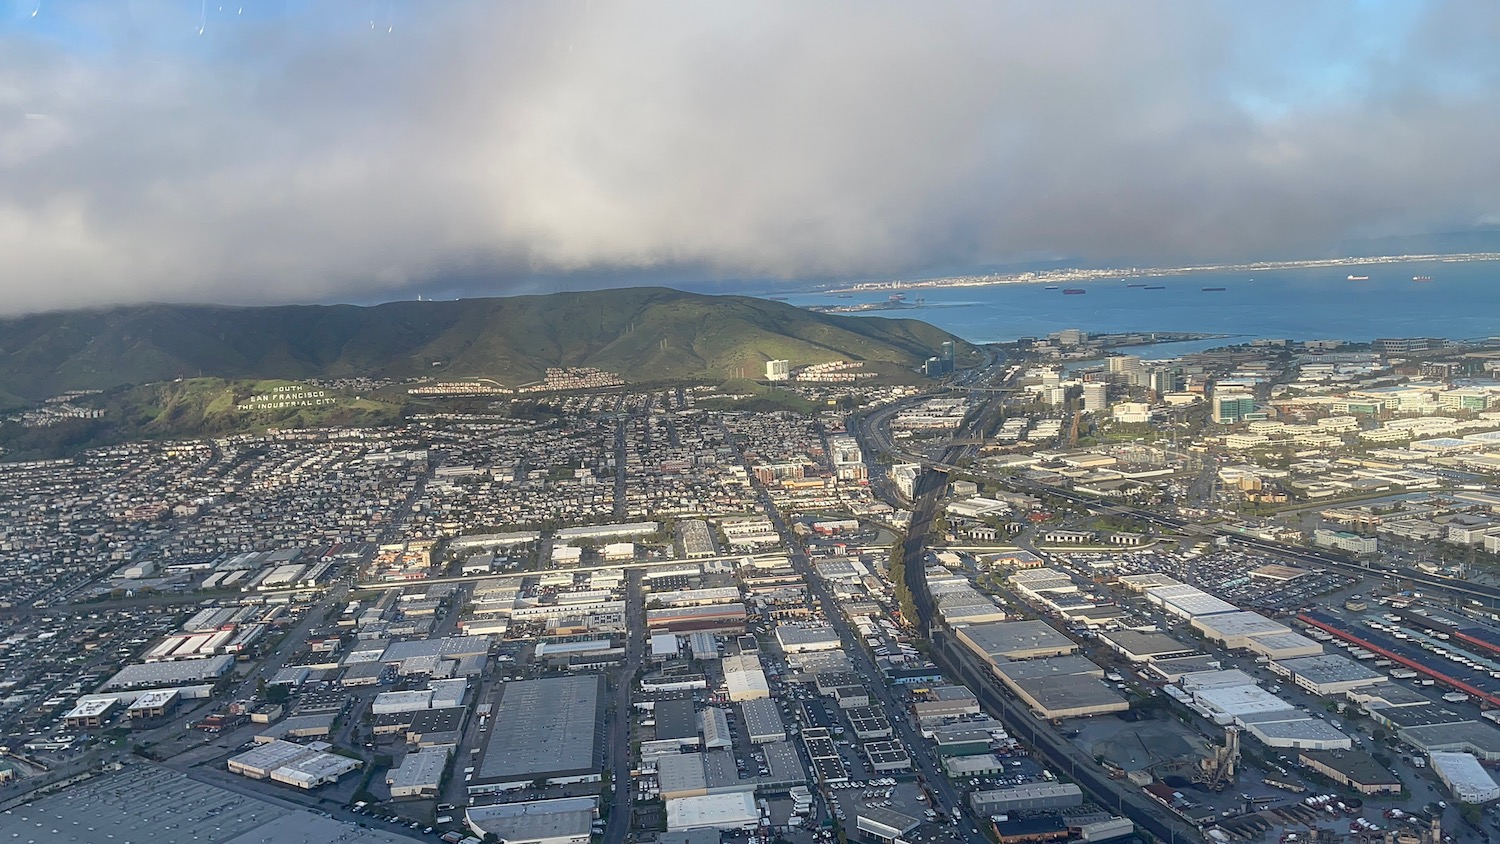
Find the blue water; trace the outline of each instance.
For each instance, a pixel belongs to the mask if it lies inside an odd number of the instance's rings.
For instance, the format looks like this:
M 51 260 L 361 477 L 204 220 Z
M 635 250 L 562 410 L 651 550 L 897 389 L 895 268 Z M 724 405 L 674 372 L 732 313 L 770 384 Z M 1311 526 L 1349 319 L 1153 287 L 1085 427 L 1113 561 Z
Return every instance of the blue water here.
M 1061 289 L 1047 290 L 1043 284 L 1013 284 L 984 287 L 907 289 L 908 300 L 924 297 L 926 308 L 869 312 L 860 315 L 918 318 L 976 343 L 1008 341 L 1024 336 L 1039 337 L 1070 327 L 1096 333 L 1178 331 L 1237 335 L 1236 343 L 1261 338 L 1372 340 L 1377 337 L 1435 336 L 1462 340 L 1500 335 L 1500 262 L 1416 262 L 1261 272 L 1215 272 L 1157 278 L 1061 283 L 1057 286 L 1087 289 L 1085 295 L 1063 295 Z M 845 299 L 824 293 L 804 293 L 786 296 L 795 305 L 844 305 L 884 301 L 889 293 L 871 291 Z M 1181 353 L 1224 344 L 1220 341 L 1156 347 L 1162 350 Z M 1160 290 L 1126 287 L 1127 283 L 1165 286 Z M 1349 274 L 1370 276 L 1369 281 L 1349 281 Z M 1225 287 L 1224 292 L 1203 292 L 1202 287 Z M 1411 280 L 1418 275 L 1432 276 L 1430 283 Z

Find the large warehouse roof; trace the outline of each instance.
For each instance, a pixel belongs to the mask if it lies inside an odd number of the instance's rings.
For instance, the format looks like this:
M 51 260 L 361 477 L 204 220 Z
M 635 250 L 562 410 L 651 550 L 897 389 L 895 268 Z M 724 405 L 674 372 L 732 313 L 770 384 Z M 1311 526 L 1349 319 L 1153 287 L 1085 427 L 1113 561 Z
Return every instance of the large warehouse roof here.
M 596 813 L 597 797 L 587 796 L 470 807 L 466 811 L 466 821 L 483 832 L 496 834 L 502 841 L 534 841 L 567 840 L 588 835 Z
M 746 733 L 750 741 L 755 742 L 759 739 L 769 738 L 774 739 L 785 738 L 786 728 L 777 702 L 767 698 L 744 700 L 739 704 Z
M 489 783 L 509 783 L 602 771 L 602 748 L 599 736 L 604 679 L 597 675 L 581 675 L 508 682 L 503 685 L 500 700 L 493 713 L 491 731 L 472 783 L 477 786 Z
M 1248 674 L 1238 669 L 1232 669 L 1222 670 L 1216 669 L 1207 671 L 1191 672 L 1180 677 L 1180 684 L 1186 691 L 1193 692 L 1202 689 L 1255 685 L 1255 679 Z
M 1213 595 L 1197 592 L 1198 593 L 1164 598 L 1163 603 L 1168 610 L 1182 617 L 1193 617 L 1213 615 L 1238 611 L 1238 607 Z
M 1289 710 L 1294 710 L 1293 706 L 1273 694 L 1254 685 L 1240 685 L 1240 686 L 1209 688 L 1196 691 L 1193 696 L 1201 703 L 1215 710 L 1237 718 L 1252 714 Z
M 1165 634 L 1157 632 L 1145 632 L 1123 629 L 1100 633 L 1099 637 L 1132 660 L 1139 661 L 1166 656 L 1191 653 L 1195 649 Z
M 1323 655 L 1283 660 L 1276 664 L 1308 683 L 1318 686 L 1338 684 L 1371 685 L 1383 681 L 1384 675 L 1348 658 L 1334 654 Z
M 1041 656 L 1066 654 L 1077 650 L 1076 643 L 1044 622 L 1031 620 L 970 625 L 957 629 L 957 635 L 973 649 L 992 658 L 1023 659 Z
M 1237 719 L 1248 731 L 1264 744 L 1273 747 L 1295 747 L 1309 749 L 1346 749 L 1352 746 L 1352 740 L 1325 721 L 1312 718 L 1295 710 L 1279 710 L 1246 715 Z
M 1163 573 L 1126 574 L 1118 578 L 1119 583 L 1134 591 L 1143 591 L 1155 588 L 1184 585 L 1181 582 Z
M 160 663 L 127 665 L 101 687 L 106 690 L 182 685 L 217 678 L 228 672 L 235 662 L 235 657 L 231 655 L 221 655 L 207 658 Z
M 1429 756 L 1434 769 L 1461 801 L 1473 803 L 1483 803 L 1500 797 L 1500 787 L 1472 754 L 1457 752 L 1432 752 Z
M 1253 612 L 1241 611 L 1205 616 L 1194 617 L 1191 622 L 1193 627 L 1201 631 L 1211 639 L 1221 641 L 1232 648 L 1242 648 L 1254 637 L 1275 634 L 1283 634 L 1291 632 L 1289 627 Z
M 1247 643 L 1251 650 L 1274 660 L 1312 656 L 1323 653 L 1323 646 L 1314 640 L 1295 632 L 1288 631 L 1255 636 Z
M 1081 675 L 1102 677 L 1104 673 L 1103 669 L 1085 657 L 1078 654 L 1025 661 L 1010 662 L 999 665 L 996 669 L 1013 680 L 1025 680 L 1060 676 Z
M 775 629 L 775 635 L 784 652 L 788 653 L 817 650 L 837 650 L 841 645 L 840 637 L 830 624 L 802 625 L 780 624 Z
M 0 840 L 64 842 L 75 844 L 257 844 L 272 840 L 280 844 L 324 844 L 335 841 L 358 841 L 362 844 L 409 844 L 411 839 L 379 830 L 363 829 L 304 810 L 291 809 L 283 800 L 274 803 L 190 779 L 179 773 L 151 765 L 133 764 L 118 772 L 104 774 L 0 814 Z
M 1190 674 L 1215 671 L 1219 669 L 1220 661 L 1217 657 L 1209 655 L 1200 654 L 1182 657 L 1173 657 L 1153 660 L 1149 668 L 1152 672 L 1171 682 Z
M 698 734 L 697 716 L 695 711 L 694 702 L 690 699 L 670 699 L 657 701 L 654 706 L 653 711 L 656 723 L 655 728 L 655 738 L 659 740 L 668 739 L 685 739 L 696 738 Z
M 700 828 L 713 828 L 724 829 L 744 827 L 754 824 L 758 814 L 753 794 L 749 791 L 667 800 L 667 828 L 673 831 Z
M 1010 688 L 1046 717 L 1053 718 L 1083 717 L 1128 709 L 1128 701 L 1100 680 L 1103 670 L 1082 656 L 1065 656 L 1056 658 L 1001 664 L 996 669 Z
M 491 637 L 477 635 L 408 641 L 393 642 L 386 649 L 381 659 L 384 663 L 394 663 L 420 657 L 443 657 L 454 659 L 460 656 L 488 653 Z

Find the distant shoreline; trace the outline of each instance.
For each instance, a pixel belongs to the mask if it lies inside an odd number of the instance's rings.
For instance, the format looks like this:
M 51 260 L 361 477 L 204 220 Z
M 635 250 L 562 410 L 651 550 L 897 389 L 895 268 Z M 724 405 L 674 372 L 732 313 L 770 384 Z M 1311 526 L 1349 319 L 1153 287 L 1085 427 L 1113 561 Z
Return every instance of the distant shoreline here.
M 918 289 L 981 287 L 1015 284 L 1053 284 L 1073 282 L 1167 277 L 1212 272 L 1246 272 L 1349 267 L 1414 263 L 1470 263 L 1500 261 L 1500 252 L 1449 254 L 1422 254 L 1390 256 L 1355 257 L 1309 260 L 1276 261 L 1214 265 L 1203 265 L 1169 268 L 1108 268 L 1090 269 L 1074 268 L 1013 273 L 998 273 L 923 279 L 865 282 L 825 289 L 820 292 L 832 294 Z

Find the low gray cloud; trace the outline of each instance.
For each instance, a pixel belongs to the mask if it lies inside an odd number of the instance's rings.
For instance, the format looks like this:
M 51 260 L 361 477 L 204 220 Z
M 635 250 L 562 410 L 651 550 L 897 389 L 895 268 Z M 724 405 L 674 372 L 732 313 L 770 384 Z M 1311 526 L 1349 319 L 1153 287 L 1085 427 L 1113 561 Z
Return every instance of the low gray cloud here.
M 1500 27 L 1493 3 L 1255 5 L 1253 10 L 1196 2 L 989 3 L 969 2 L 683 2 L 351 3 L 321 8 L 315 21 L 254 4 L 245 17 L 215 6 L 200 37 L 197 4 L 133 2 L 78 7 L 70 36 L 43 37 L 24 13 L 0 27 L 0 306 L 6 311 L 150 300 L 256 302 L 378 299 L 451 278 L 480 279 L 494 293 L 534 288 L 552 278 L 640 281 L 662 276 L 786 278 L 896 275 L 1031 256 L 1166 262 L 1321 253 L 1342 239 L 1467 225 L 1499 215 Z

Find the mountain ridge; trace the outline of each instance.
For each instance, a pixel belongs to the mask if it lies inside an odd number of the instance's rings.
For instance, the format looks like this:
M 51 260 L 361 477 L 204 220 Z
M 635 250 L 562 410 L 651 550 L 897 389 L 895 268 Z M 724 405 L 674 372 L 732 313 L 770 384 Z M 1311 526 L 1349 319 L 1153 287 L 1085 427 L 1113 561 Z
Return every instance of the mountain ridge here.
M 490 377 L 512 386 L 539 380 L 549 366 L 590 366 L 614 372 L 629 382 L 758 375 L 765 359 L 787 358 L 797 365 L 843 358 L 913 368 L 950 338 L 965 356 L 975 353 L 971 344 L 918 320 L 819 314 L 774 301 L 741 296 L 689 293 L 668 288 L 642 287 L 571 293 L 442 301 L 399 301 L 370 306 L 340 305 L 231 306 L 154 304 L 55 312 L 0 319 L 0 397 L 34 401 L 72 390 L 99 389 L 203 376 L 227 378 Z

